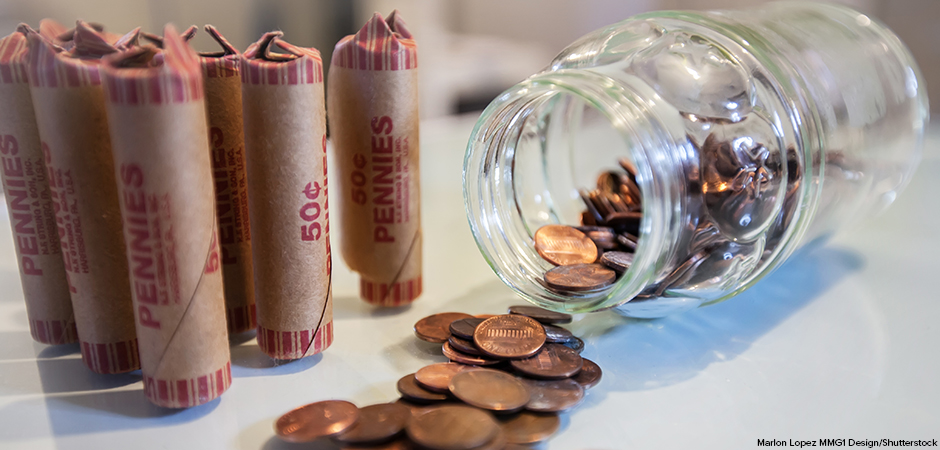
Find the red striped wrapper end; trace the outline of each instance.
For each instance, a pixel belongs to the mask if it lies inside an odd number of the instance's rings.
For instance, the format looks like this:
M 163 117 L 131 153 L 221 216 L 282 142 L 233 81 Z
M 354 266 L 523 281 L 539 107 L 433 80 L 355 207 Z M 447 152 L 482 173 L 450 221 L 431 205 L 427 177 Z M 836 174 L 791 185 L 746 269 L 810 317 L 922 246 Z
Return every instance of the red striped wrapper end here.
M 377 12 L 355 35 L 347 36 L 337 43 L 332 58 L 332 63 L 340 67 L 351 69 L 379 71 L 384 70 L 405 70 L 416 69 L 418 65 L 416 44 L 396 9 L 385 19 Z

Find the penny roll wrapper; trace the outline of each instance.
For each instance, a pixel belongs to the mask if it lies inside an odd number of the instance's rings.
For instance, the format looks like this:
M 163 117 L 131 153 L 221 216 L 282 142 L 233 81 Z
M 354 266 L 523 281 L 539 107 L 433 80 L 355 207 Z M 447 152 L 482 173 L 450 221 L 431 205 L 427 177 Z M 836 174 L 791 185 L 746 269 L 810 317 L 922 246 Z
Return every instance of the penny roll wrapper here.
M 413 301 L 422 293 L 422 232 L 420 220 L 419 131 L 416 45 L 396 10 L 385 19 L 377 13 L 357 34 L 343 38 L 336 46 L 330 67 L 328 94 L 331 134 L 339 171 L 341 244 L 342 254 L 348 266 L 360 274 L 360 297 L 369 303 L 382 306 L 399 306 Z
M 241 56 L 241 71 L 244 129 L 249 185 L 249 204 L 259 347 L 272 358 L 290 360 L 316 354 L 326 349 L 333 340 L 330 242 L 327 192 L 326 127 L 322 65 L 319 52 L 315 49 L 296 47 L 280 39 L 281 32 L 266 33 Z M 274 53 L 275 46 L 283 53 Z
M 111 45 L 85 23 L 78 22 L 71 47 L 67 51 L 40 33 L 27 30 L 30 48 L 29 83 L 42 150 L 44 155 L 64 266 L 69 278 L 72 304 L 83 361 L 96 373 L 120 373 L 139 369 L 139 363 L 131 294 L 118 198 L 105 104 L 105 97 L 100 75 L 100 58 L 132 43 L 136 32 L 129 33 L 122 43 Z
M 27 66 L 28 42 L 25 34 L 19 31 L 0 39 L 0 106 L 0 160 L 0 170 L 12 228 L 14 244 L 26 306 L 30 332 L 35 341 L 46 344 L 64 344 L 78 341 L 73 312 L 68 281 L 62 257 L 55 213 L 29 89 Z
M 219 43 L 223 50 L 215 53 L 200 53 L 200 60 L 205 90 L 211 158 L 213 170 L 217 211 L 228 328 L 229 333 L 238 333 L 255 329 L 256 321 L 248 204 L 248 190 L 243 131 L 241 81 L 239 74 L 239 53 L 213 26 L 206 26 L 206 30 Z
M 109 118 L 127 247 L 126 260 L 130 267 L 145 394 L 150 401 L 161 407 L 184 408 L 206 403 L 221 395 L 232 384 L 217 221 L 204 93 L 199 56 L 182 40 L 172 25 L 165 27 L 165 51 L 151 47 L 138 47 L 105 59 L 104 73 Z

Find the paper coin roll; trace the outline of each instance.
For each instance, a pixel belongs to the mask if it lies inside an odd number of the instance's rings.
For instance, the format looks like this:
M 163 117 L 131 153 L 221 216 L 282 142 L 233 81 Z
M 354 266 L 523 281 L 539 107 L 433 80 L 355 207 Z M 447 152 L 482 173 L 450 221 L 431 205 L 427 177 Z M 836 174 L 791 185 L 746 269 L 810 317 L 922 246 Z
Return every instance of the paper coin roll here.
M 422 292 L 422 240 L 420 214 L 417 65 L 417 53 L 415 43 L 396 10 L 385 19 L 376 13 L 356 35 L 347 36 L 336 45 L 329 74 L 328 106 L 331 134 L 339 171 L 341 244 L 341 252 L 348 266 L 360 275 L 360 297 L 370 303 L 382 306 L 397 306 L 413 302 Z
M 66 50 L 36 32 L 29 31 L 30 87 L 41 144 L 45 158 L 64 264 L 70 280 L 72 302 L 83 360 L 90 369 L 98 373 L 118 373 L 136 370 L 139 366 L 131 293 L 124 243 L 105 104 L 105 98 L 100 75 L 100 57 L 118 51 L 85 23 L 78 22 L 71 46 Z
M 203 404 L 221 395 L 231 384 L 230 357 L 226 326 L 220 252 L 202 75 L 198 56 L 180 37 L 172 25 L 164 29 L 165 51 L 151 47 L 139 47 L 107 58 L 104 67 L 108 112 L 127 248 L 126 259 L 130 267 L 145 394 L 150 401 L 162 407 L 181 408 Z
M 332 343 L 332 325 L 331 262 L 327 192 L 326 127 L 322 65 L 319 52 L 314 49 L 296 47 L 280 39 L 281 32 L 266 33 L 241 56 L 241 72 L 244 131 L 249 185 L 249 206 L 259 345 L 266 354 L 276 359 L 296 359 L 322 352 Z
M 55 214 L 29 88 L 27 66 L 28 41 L 24 33 L 16 32 L 0 40 L 0 106 L 0 160 L 0 170 L 14 238 L 14 245 L 26 304 L 30 333 L 35 341 L 46 344 L 64 344 L 78 341 L 66 271 L 63 262 Z

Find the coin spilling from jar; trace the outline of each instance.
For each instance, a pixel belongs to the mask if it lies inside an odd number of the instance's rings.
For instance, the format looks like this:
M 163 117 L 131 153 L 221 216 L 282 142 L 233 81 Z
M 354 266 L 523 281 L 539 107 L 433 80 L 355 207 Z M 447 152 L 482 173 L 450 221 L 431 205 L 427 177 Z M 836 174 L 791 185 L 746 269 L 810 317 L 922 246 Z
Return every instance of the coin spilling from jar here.
M 391 449 L 468 450 L 511 449 L 547 440 L 560 428 L 560 414 L 575 407 L 584 399 L 585 391 L 601 381 L 602 372 L 597 364 L 579 355 L 585 343 L 559 324 L 572 322 L 571 316 L 530 306 L 512 306 L 508 314 L 475 316 L 459 313 L 440 313 L 421 319 L 414 325 L 415 334 L 420 340 L 442 344 L 442 353 L 450 361 L 428 365 L 398 380 L 397 388 L 401 397 L 397 401 L 358 408 L 350 402 L 337 400 L 315 402 L 284 414 L 275 424 L 276 433 L 282 439 L 291 442 L 309 442 L 328 439 L 346 449 Z

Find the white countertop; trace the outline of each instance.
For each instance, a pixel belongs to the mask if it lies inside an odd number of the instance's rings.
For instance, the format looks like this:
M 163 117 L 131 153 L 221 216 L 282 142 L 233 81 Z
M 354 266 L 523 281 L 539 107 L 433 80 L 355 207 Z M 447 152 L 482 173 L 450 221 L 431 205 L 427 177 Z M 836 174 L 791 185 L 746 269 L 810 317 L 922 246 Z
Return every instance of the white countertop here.
M 738 298 L 666 319 L 647 321 L 625 319 L 611 312 L 583 316 L 570 327 L 588 343 L 583 354 L 603 367 L 604 377 L 576 410 L 563 415 L 562 430 L 541 449 L 554 449 L 757 448 L 757 438 L 784 440 L 855 439 L 940 439 L 940 295 L 931 281 L 940 277 L 940 127 L 933 128 L 914 180 L 887 213 L 839 236 L 827 246 L 798 256 Z M 278 366 L 260 352 L 253 339 L 232 346 L 233 387 L 218 400 L 177 412 L 151 406 L 143 396 L 139 373 L 115 376 L 94 375 L 81 362 L 77 345 L 49 347 L 31 341 L 7 216 L 0 223 L 0 449 L 190 449 L 227 448 L 248 449 L 333 448 L 289 445 L 274 438 L 273 422 L 283 413 L 302 404 L 333 398 L 350 400 L 361 406 L 398 399 L 395 383 L 402 376 L 445 358 L 412 335 L 415 321 L 435 312 L 499 313 L 521 301 L 493 275 L 476 248 L 466 221 L 459 178 L 472 116 L 423 123 L 421 140 L 425 253 L 424 294 L 413 306 L 399 310 L 375 310 L 357 298 L 358 278 L 346 268 L 337 252 L 334 267 L 335 342 L 323 355 Z

